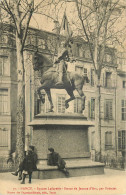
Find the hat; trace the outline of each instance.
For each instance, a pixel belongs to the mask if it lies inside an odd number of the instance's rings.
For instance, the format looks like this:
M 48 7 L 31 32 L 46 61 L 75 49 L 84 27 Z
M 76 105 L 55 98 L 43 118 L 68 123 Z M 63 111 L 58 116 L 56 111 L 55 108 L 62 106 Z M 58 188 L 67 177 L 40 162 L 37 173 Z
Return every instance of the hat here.
M 30 145 L 29 148 L 31 148 L 34 152 L 34 146 Z
M 54 149 L 53 148 L 49 148 L 47 149 L 51 152 L 54 152 Z

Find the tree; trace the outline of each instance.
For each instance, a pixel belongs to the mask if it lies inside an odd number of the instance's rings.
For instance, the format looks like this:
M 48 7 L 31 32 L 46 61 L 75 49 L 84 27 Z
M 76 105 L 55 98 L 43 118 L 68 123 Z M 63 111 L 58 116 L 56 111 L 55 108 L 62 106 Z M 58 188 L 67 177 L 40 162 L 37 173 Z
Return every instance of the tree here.
M 24 131 L 25 115 L 24 110 L 25 112 L 25 89 L 24 91 L 25 85 L 25 74 L 24 61 L 23 54 L 24 48 L 30 22 L 33 13 L 41 9 L 44 11 L 40 13 L 46 15 L 46 10 L 48 6 L 52 4 L 53 1 L 47 0 L 41 0 L 37 2 L 33 0 L 2 0 L 0 3 L 0 8 L 6 12 L 13 23 L 15 28 L 16 36 L 16 43 L 17 63 L 17 80 L 18 84 L 17 95 L 17 134 L 16 147 L 16 151 L 18 158 L 18 160 L 19 164 L 22 160 L 24 155 Z

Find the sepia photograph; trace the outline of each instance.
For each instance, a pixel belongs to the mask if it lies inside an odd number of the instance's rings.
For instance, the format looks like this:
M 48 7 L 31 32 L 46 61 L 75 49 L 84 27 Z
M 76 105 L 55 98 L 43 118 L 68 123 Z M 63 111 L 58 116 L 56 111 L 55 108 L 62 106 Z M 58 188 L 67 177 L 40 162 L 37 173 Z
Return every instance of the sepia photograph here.
M 0 0 L 0 187 L 0 195 L 24 195 L 34 195 L 38 194 L 49 195 L 126 195 L 126 0 Z

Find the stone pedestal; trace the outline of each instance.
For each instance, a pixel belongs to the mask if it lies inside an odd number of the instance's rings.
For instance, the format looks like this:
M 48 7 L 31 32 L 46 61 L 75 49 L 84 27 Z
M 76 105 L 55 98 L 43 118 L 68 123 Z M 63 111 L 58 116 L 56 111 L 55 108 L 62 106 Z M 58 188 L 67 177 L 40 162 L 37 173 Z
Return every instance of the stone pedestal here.
M 48 147 L 53 147 L 55 151 L 57 151 L 64 158 L 74 158 L 85 157 L 89 157 L 88 135 L 88 126 L 93 124 L 90 123 L 92 122 L 88 122 L 86 118 L 82 115 L 75 114 L 73 115 L 68 115 L 64 114 L 58 115 L 54 114 L 50 113 L 52 114 L 42 114 L 35 116 L 34 120 L 29 124 L 33 126 L 33 145 L 35 145 L 38 154 L 38 158 L 41 159 L 47 159 Z
M 65 159 L 69 168 L 72 170 L 74 170 L 74 166 L 78 174 L 77 167 L 79 167 L 79 173 L 84 174 L 82 170 L 80 172 L 80 160 L 88 159 L 91 161 L 89 158 L 90 156 L 88 141 L 88 127 L 93 125 L 93 123 L 88 121 L 87 120 L 82 114 L 63 114 L 57 115 L 53 113 L 48 113 L 46 114 L 38 114 L 30 124 L 33 128 L 33 144 L 36 148 L 38 156 L 38 164 L 37 166 L 39 171 L 43 173 L 40 174 L 39 172 L 38 176 L 43 175 L 42 179 L 43 178 L 55 178 L 52 176 L 48 177 L 52 172 L 52 168 L 54 173 L 58 171 L 56 167 L 51 167 L 47 166 L 46 159 L 47 161 L 48 148 L 51 147 L 57 152 L 61 155 L 61 157 Z M 81 162 L 81 169 L 88 166 L 89 162 L 88 160 L 87 165 Z M 72 171 L 72 176 L 74 172 L 75 171 Z M 47 176 L 44 176 L 44 172 L 45 174 Z M 92 163 L 91 162 L 91 167 L 92 167 Z M 89 166 L 88 169 L 90 169 Z M 78 166 L 77 164 L 78 161 Z M 72 162 L 72 167 L 71 165 Z

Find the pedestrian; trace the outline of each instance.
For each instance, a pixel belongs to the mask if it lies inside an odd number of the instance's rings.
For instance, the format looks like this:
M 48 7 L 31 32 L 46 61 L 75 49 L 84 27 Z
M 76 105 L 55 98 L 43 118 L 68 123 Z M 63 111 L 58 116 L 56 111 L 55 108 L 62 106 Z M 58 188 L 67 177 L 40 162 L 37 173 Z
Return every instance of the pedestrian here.
M 22 161 L 19 165 L 18 169 L 13 173 L 12 174 L 12 175 L 17 176 L 18 176 L 18 180 L 22 180 L 22 176 L 23 166 L 23 159 Z M 32 151 L 32 154 L 34 158 L 35 164 L 37 163 L 37 155 L 34 150 L 35 150 L 35 147 L 31 145 L 30 145 L 28 150 Z M 25 150 L 25 155 L 23 156 L 26 156 L 26 152 Z
M 26 152 L 26 156 L 23 161 L 22 164 L 23 171 L 22 172 L 22 180 L 21 184 L 25 184 L 25 180 L 27 173 L 29 176 L 29 183 L 31 183 L 32 173 L 34 170 L 38 170 L 37 169 L 33 153 L 31 150 L 29 150 Z
M 70 176 L 69 175 L 68 169 L 67 171 L 65 164 L 66 166 L 66 163 L 62 157 L 61 159 L 61 155 L 60 157 L 59 153 L 55 152 L 53 148 L 49 148 L 47 149 L 51 152 L 48 154 L 48 159 L 47 164 L 51 166 L 57 166 L 59 170 L 63 172 L 66 176 Z

